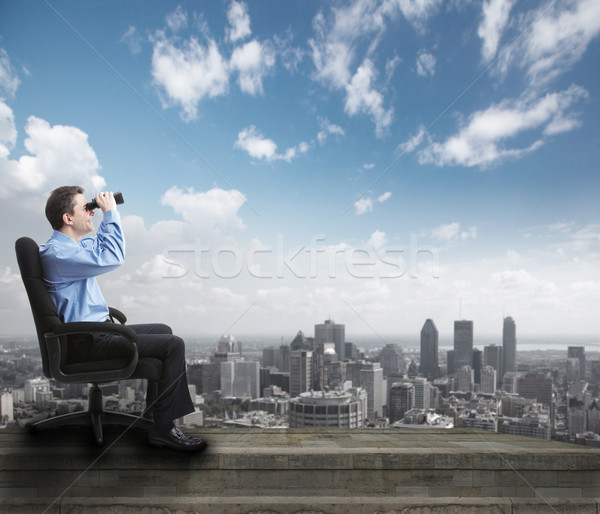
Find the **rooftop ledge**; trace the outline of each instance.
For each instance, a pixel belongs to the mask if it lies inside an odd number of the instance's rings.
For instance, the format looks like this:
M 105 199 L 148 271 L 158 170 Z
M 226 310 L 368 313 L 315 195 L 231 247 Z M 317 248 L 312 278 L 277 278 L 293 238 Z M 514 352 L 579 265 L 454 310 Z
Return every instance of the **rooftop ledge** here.
M 176 513 L 292 513 L 299 512 L 328 513 L 489 512 L 506 513 L 555 512 L 600 513 L 600 449 L 467 429 L 431 430 L 389 429 L 385 430 L 235 429 L 199 429 L 189 432 L 204 437 L 210 445 L 206 453 L 189 455 L 147 447 L 143 431 L 108 431 L 104 447 L 93 446 L 87 429 L 77 428 L 32 434 L 25 430 L 0 430 L 0 512 L 89 513 Z

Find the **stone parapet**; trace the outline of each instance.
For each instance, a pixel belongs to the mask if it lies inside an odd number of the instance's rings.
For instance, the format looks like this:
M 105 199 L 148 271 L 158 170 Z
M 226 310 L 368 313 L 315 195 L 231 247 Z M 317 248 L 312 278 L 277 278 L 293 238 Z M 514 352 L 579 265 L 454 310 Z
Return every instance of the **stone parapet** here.
M 13 512 L 240 512 L 387 512 L 592 512 L 597 513 L 600 494 L 600 449 L 467 429 L 441 430 L 318 430 L 209 429 L 196 431 L 210 443 L 209 449 L 201 455 L 187 455 L 147 447 L 143 431 L 110 432 L 103 448 L 91 444 L 87 430 L 73 429 L 32 435 L 25 431 L 0 431 L 0 511 Z

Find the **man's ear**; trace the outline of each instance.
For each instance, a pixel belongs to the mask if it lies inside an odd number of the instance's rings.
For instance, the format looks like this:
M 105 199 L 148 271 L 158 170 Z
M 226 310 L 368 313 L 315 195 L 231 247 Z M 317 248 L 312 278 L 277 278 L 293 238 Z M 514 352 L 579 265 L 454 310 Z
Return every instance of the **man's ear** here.
M 72 214 L 68 213 L 63 213 L 62 218 L 64 226 L 65 225 L 73 225 L 73 218 Z

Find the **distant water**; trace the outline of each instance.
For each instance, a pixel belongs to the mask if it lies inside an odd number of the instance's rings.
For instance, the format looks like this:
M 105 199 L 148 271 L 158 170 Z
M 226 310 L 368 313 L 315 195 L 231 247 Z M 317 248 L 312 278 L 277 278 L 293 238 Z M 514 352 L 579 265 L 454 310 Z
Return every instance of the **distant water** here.
M 600 352 L 600 336 L 592 335 L 558 335 L 554 334 L 542 335 L 517 335 L 517 352 L 535 352 L 547 350 L 567 352 L 568 346 L 584 346 L 587 352 Z M 367 334 L 353 335 L 346 333 L 346 339 L 364 350 L 372 350 L 383 347 L 387 344 L 395 344 L 409 351 L 420 350 L 420 340 L 418 335 L 379 335 Z M 283 337 L 270 334 L 266 335 L 254 334 L 234 334 L 237 340 L 241 342 L 244 350 L 262 350 L 262 348 L 284 344 L 289 345 L 296 333 L 288 337 Z M 475 335 L 474 347 L 482 350 L 486 346 L 494 344 L 498 346 L 502 346 L 502 337 L 497 335 Z M 216 346 L 219 336 L 207 335 L 205 336 L 187 336 L 186 341 L 190 344 L 195 344 L 206 347 Z M 451 335 L 450 337 L 440 337 L 439 346 L 441 352 L 453 348 L 453 340 Z M 312 334 L 304 334 L 308 337 Z

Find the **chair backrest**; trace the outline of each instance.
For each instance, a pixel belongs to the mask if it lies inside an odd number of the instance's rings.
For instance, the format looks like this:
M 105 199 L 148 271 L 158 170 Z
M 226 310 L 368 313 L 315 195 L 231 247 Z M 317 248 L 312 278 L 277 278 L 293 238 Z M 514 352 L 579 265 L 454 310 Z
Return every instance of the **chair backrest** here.
M 43 274 L 38 244 L 32 239 L 25 236 L 16 241 L 15 248 L 21 276 L 27 293 L 33 316 L 40 348 L 44 375 L 51 378 L 47 349 L 44 334 L 53 331 L 56 326 L 62 323 L 58 315 L 57 309 L 43 280 Z

